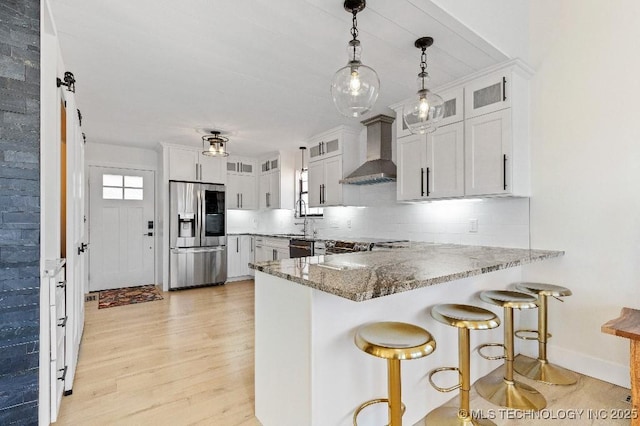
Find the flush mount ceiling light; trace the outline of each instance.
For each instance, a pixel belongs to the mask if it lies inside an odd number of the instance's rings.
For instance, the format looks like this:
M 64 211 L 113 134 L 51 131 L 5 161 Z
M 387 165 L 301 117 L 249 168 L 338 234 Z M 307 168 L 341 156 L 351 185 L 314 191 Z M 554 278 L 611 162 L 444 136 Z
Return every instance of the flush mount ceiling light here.
M 426 59 L 426 48 L 433 44 L 433 38 L 429 37 L 422 37 L 415 41 L 414 45 L 422 51 L 421 55 L 420 70 L 417 80 L 418 90 L 418 99 L 410 104 L 404 106 L 403 111 L 403 118 L 406 125 L 412 134 L 421 134 L 433 132 L 437 128 L 436 123 L 443 117 L 444 111 L 444 100 L 438 95 L 433 93 L 425 87 L 429 76 L 426 70 L 427 66 Z
M 348 117 L 359 117 L 371 110 L 378 97 L 380 84 L 377 73 L 371 68 L 361 63 L 361 49 L 360 42 L 357 38 L 358 34 L 356 14 L 365 8 L 366 0 L 345 0 L 344 9 L 353 15 L 351 32 L 352 38 L 348 44 L 348 64 L 336 72 L 333 78 L 331 86 L 331 92 L 334 103 L 339 112 Z
M 228 141 L 227 137 L 220 136 L 220 131 L 210 131 L 211 135 L 206 135 L 202 137 L 203 143 L 203 155 L 225 157 L 230 154 L 226 151 L 226 144 Z

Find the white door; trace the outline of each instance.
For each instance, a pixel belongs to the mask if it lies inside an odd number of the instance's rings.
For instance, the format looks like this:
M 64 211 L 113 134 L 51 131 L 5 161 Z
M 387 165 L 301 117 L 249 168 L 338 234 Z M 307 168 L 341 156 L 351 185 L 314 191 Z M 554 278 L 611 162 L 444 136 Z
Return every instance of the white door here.
M 90 242 L 91 246 L 89 284 L 90 291 L 154 284 L 154 273 L 155 231 L 157 227 L 154 222 L 154 171 L 149 171 L 101 167 L 90 167 Z

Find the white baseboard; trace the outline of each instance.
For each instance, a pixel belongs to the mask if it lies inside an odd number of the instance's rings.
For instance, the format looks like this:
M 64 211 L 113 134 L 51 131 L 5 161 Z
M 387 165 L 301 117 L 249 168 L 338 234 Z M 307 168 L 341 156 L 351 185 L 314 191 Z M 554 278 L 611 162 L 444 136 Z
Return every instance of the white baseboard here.
M 240 281 L 246 280 L 250 280 L 254 279 L 254 276 L 250 275 L 246 275 L 244 276 L 232 277 L 228 277 L 226 283 L 230 283 Z
M 588 355 L 568 349 L 548 344 L 548 357 L 549 361 L 560 366 L 587 376 L 630 389 L 630 369 L 628 365 L 622 365 Z M 527 356 L 537 358 L 537 346 L 535 350 L 524 347 L 528 345 L 520 345 L 519 352 Z

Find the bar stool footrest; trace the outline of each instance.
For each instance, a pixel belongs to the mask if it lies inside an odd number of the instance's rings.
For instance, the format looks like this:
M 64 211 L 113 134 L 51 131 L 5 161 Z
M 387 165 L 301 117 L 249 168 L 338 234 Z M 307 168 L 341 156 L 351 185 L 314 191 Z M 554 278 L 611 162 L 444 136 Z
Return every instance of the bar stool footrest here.
M 433 388 L 440 392 L 445 393 L 453 391 L 461 388 L 461 381 L 456 385 L 446 388 L 440 387 L 435 384 L 432 377 L 436 374 L 441 372 L 448 371 L 457 371 L 460 377 L 460 371 L 458 367 L 441 367 L 430 371 L 428 377 L 429 382 Z
M 504 344 L 500 343 L 487 343 L 479 346 L 477 350 L 479 355 L 483 358 L 489 360 L 499 360 L 504 359 L 507 357 L 503 354 L 504 355 L 493 356 L 489 356 L 482 353 L 482 349 L 486 347 L 501 347 L 504 349 L 506 349 Z
M 516 338 L 518 338 L 524 340 L 539 340 L 539 331 L 537 330 L 525 329 L 519 329 L 521 330 L 516 330 L 514 334 Z M 551 333 L 547 333 L 547 339 L 551 338 L 552 334 Z M 525 335 L 525 333 L 535 335 L 535 337 Z
M 353 426 L 357 426 L 357 418 L 361 411 L 370 406 L 375 404 L 384 403 L 389 404 L 389 398 L 378 398 L 376 399 L 368 400 L 361 404 L 355 411 L 353 417 Z M 404 415 L 406 408 L 405 404 L 401 402 L 402 410 L 402 415 Z

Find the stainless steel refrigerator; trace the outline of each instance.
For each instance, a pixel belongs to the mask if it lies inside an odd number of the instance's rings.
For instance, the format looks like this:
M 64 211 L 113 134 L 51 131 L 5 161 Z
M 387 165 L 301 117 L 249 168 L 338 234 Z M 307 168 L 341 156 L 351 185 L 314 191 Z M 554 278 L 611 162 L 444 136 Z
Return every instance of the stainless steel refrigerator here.
M 169 286 L 170 290 L 188 287 L 208 285 L 222 284 L 227 280 L 225 198 L 225 185 L 175 181 L 170 181 L 169 186 L 170 208 L 169 216 L 170 224 L 170 261 Z

